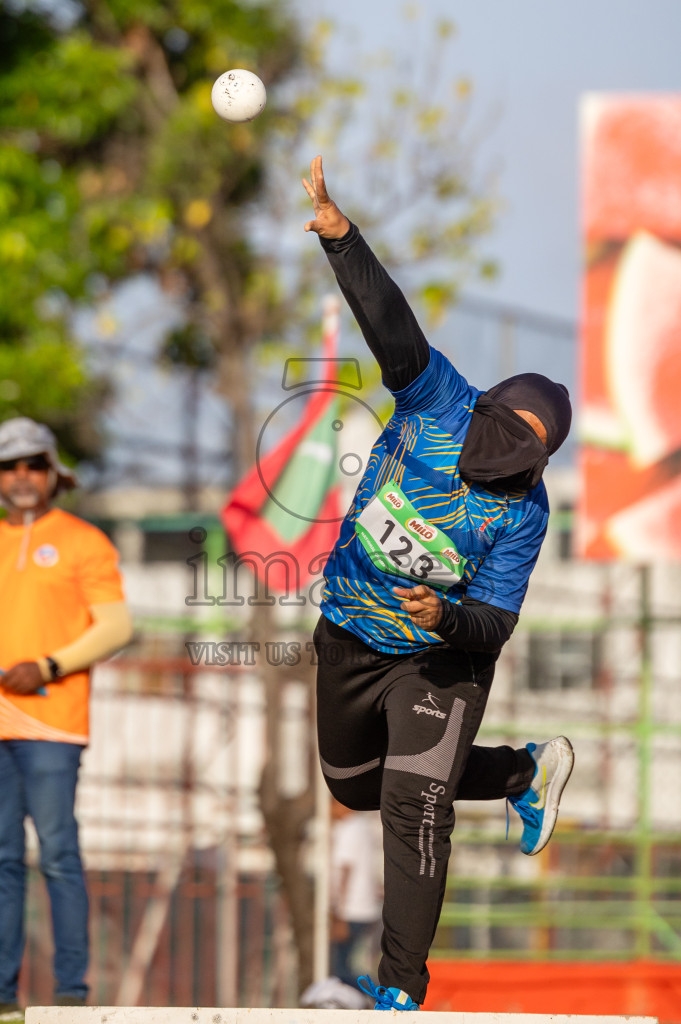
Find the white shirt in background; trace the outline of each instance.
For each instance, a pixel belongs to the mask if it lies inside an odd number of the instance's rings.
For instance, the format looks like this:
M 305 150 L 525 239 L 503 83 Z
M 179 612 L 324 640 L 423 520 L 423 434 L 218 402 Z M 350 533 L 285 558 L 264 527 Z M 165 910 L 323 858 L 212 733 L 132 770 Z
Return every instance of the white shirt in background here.
M 342 819 L 333 822 L 331 833 L 331 905 L 337 917 L 344 921 L 365 922 L 377 921 L 380 917 L 382 908 L 382 841 L 380 820 L 378 812 L 352 812 Z M 341 901 L 340 887 L 346 871 L 347 881 L 345 887 L 345 898 Z

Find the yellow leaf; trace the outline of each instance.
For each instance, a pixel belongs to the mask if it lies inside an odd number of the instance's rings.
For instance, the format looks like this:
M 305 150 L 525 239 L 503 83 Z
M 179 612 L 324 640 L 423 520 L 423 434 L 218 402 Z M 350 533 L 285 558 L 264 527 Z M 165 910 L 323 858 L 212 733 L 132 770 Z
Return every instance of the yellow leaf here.
M 455 89 L 457 97 L 461 100 L 464 100 L 468 98 L 472 92 L 472 84 L 470 80 L 465 78 L 461 78 L 456 82 Z
M 408 3 L 403 6 L 402 13 L 405 20 L 408 21 L 414 21 L 418 19 L 422 13 L 420 5 L 415 3 Z
M 213 214 L 213 210 L 211 204 L 207 201 L 203 199 L 195 199 L 190 202 L 186 208 L 184 214 L 184 220 L 186 225 L 193 229 L 200 229 L 206 226 L 210 221 Z
M 15 263 L 23 263 L 30 254 L 31 249 L 26 235 L 22 232 L 7 230 L 0 235 L 0 256 L 8 262 Z
M 456 35 L 457 29 L 456 24 L 450 20 L 446 19 L 438 21 L 437 28 L 437 34 L 442 39 L 447 39 L 455 35 Z
M 96 317 L 96 326 L 99 335 L 104 338 L 110 338 L 117 332 L 118 326 L 117 320 L 109 310 L 101 310 Z

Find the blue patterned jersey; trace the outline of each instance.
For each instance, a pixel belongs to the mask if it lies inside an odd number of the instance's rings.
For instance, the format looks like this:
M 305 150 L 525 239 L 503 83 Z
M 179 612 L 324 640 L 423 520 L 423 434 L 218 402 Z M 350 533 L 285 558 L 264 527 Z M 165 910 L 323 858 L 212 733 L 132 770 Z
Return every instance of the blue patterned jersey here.
M 547 528 L 549 506 L 543 481 L 531 491 L 493 492 L 478 484 L 469 486 L 459 476 L 458 461 L 478 394 L 441 352 L 431 348 L 429 366 L 407 388 L 395 393 L 395 412 L 373 447 L 366 470 L 324 570 L 325 582 L 321 609 L 326 618 L 348 630 L 375 649 L 392 654 L 407 654 L 444 641 L 435 633 L 419 630 L 400 607 L 401 599 L 391 592 L 394 586 L 416 586 L 419 581 L 432 585 L 428 572 L 433 563 L 433 545 L 439 543 L 449 575 L 437 588 L 445 599 L 458 604 L 465 595 L 518 614 Z M 400 522 L 391 520 L 390 501 L 402 508 Z M 369 550 L 363 521 L 375 537 Z M 411 562 L 404 551 L 419 552 Z M 387 494 L 382 506 L 377 496 Z

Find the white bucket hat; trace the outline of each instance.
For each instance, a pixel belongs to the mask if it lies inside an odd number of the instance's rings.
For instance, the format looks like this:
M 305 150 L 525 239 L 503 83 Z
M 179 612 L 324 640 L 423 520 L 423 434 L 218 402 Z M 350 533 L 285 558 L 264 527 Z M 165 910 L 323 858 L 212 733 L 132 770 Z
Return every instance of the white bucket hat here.
M 5 421 L 0 426 L 0 462 L 42 454 L 46 456 L 58 477 L 58 489 L 71 489 L 77 486 L 77 480 L 73 472 L 60 461 L 57 448 L 57 442 L 54 434 L 46 425 L 38 423 L 27 417 L 17 417 Z

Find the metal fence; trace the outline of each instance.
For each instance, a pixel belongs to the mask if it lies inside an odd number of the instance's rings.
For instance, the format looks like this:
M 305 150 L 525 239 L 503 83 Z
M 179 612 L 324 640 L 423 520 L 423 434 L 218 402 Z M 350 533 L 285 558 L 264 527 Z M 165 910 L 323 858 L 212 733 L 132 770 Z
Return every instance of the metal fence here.
M 78 813 L 90 900 L 92 1000 L 101 1005 L 291 1005 L 296 1000 L 296 976 L 288 914 L 275 877 L 257 806 L 257 784 L 262 755 L 263 694 L 257 678 L 241 671 L 204 671 L 168 650 L 165 657 L 122 658 L 96 670 L 93 689 L 91 745 L 84 757 L 78 794 Z M 52 1002 L 50 915 L 33 840 L 30 846 L 26 957 L 21 979 L 22 995 L 32 1005 Z M 297 732 L 310 735 L 307 712 L 292 705 L 285 712 Z M 151 647 L 176 648 L 177 638 L 152 639 Z
M 180 636 L 145 635 L 135 657 L 121 658 L 97 669 L 93 694 L 93 738 L 80 783 L 79 810 L 91 901 L 93 999 L 99 1004 L 202 1005 L 294 1005 L 297 999 L 295 954 L 287 907 L 275 874 L 256 793 L 264 751 L 264 695 L 257 666 L 220 669 L 196 668 L 183 656 Z M 539 645 L 549 689 L 541 692 L 529 685 L 536 639 L 560 636 L 561 622 L 531 616 L 506 647 L 498 667 L 499 692 L 491 702 L 478 742 L 519 744 L 563 732 L 570 736 L 577 752 L 576 769 L 564 797 L 557 832 L 541 856 L 527 859 L 517 851 L 520 827 L 512 815 L 510 838 L 504 839 L 505 815 L 500 803 L 459 804 L 447 894 L 431 957 L 453 959 L 560 961 L 653 959 L 681 963 L 681 710 L 675 697 L 681 677 L 679 615 L 651 617 L 642 603 L 638 615 L 613 616 L 578 628 L 582 643 L 598 634 L 598 661 L 582 660 L 561 675 L 551 661 L 565 656 L 564 645 Z M 281 766 L 283 791 L 291 794 L 309 784 L 307 762 L 313 737 L 311 690 L 290 680 L 281 716 L 289 756 Z M 22 980 L 24 993 L 34 1004 L 51 998 L 49 916 L 42 883 L 33 865 L 29 889 L 27 958 Z M 312 875 L 320 868 L 313 827 L 300 867 Z
M 603 586 L 604 613 L 591 623 L 552 615 L 549 587 L 541 591 L 547 605 L 545 613 L 530 615 L 501 657 L 510 670 L 504 702 L 485 720 L 478 740 L 484 744 L 543 738 L 563 732 L 571 738 L 576 752 L 576 769 L 562 801 L 558 828 L 545 852 L 536 858 L 517 858 L 515 845 L 520 828 L 512 822 L 511 843 L 479 805 L 475 813 L 460 816 L 448 888 L 435 955 L 470 958 L 580 961 L 653 959 L 681 963 L 681 709 L 677 700 L 681 673 L 681 619 L 678 569 L 622 568 L 616 570 L 630 588 L 619 608 L 607 610 L 607 588 Z M 542 656 L 540 667 L 549 686 L 542 691 L 533 684 L 532 650 L 538 646 Z M 557 572 L 553 601 L 557 604 L 567 585 Z M 566 650 L 561 642 L 566 636 L 578 641 Z M 653 580 L 659 582 L 653 607 Z

